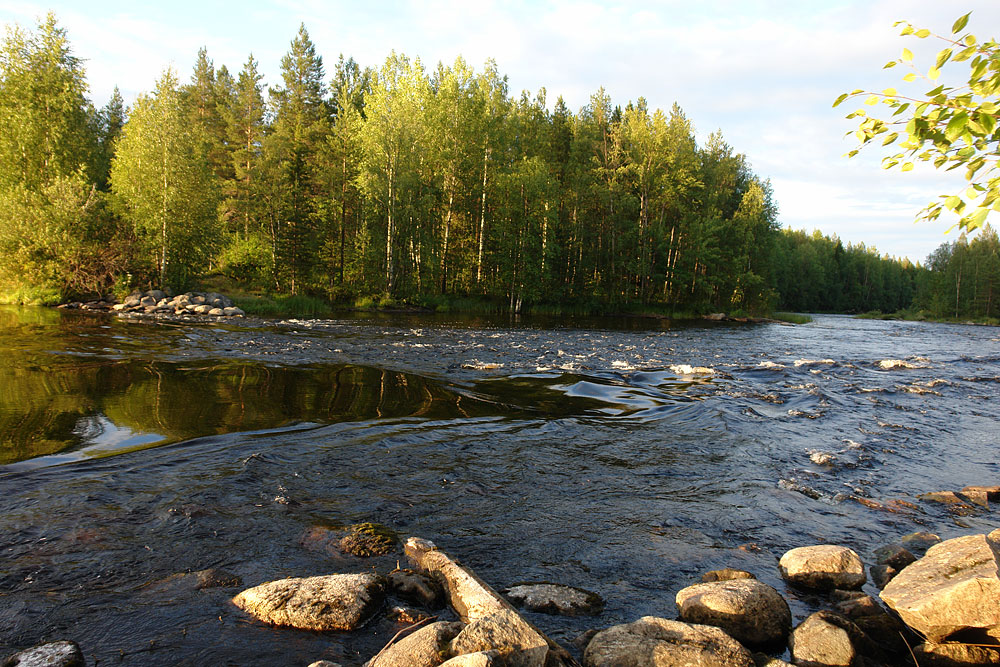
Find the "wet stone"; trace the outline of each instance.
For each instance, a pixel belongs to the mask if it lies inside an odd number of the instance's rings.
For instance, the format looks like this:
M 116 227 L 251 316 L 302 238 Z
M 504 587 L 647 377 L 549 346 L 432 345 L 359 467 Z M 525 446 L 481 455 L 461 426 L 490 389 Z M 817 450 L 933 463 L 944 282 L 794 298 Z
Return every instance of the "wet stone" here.
M 942 541 L 938 535 L 929 532 L 919 531 L 907 535 L 900 539 L 900 544 L 912 553 L 918 558 L 923 556 L 929 548 Z
M 718 628 L 675 621 L 647 616 L 628 624 L 613 626 L 596 634 L 587 647 L 583 661 L 584 667 L 615 667 L 619 666 L 666 667 L 683 667 L 694 665 L 701 667 L 755 667 L 751 653 L 738 642 Z
M 855 623 L 843 616 L 829 611 L 820 611 L 810 615 L 798 626 L 793 630 L 789 640 L 789 645 L 793 663 L 802 667 L 849 667 L 859 663 L 861 656 L 875 657 L 879 650 Z
M 85 660 L 79 646 L 74 641 L 59 641 L 39 645 L 14 654 L 8 657 L 0 663 L 0 667 L 85 667 Z
M 429 609 L 436 609 L 445 605 L 445 597 L 443 588 L 437 580 L 425 574 L 408 569 L 397 569 L 387 574 L 387 580 L 390 588 L 395 594 L 404 599 L 423 606 Z
M 367 663 L 365 667 L 437 667 L 447 655 L 447 645 L 464 628 L 461 622 L 436 622 L 423 627 L 408 635 L 390 646 Z
M 922 643 L 913 648 L 913 652 L 920 667 L 982 667 L 990 665 L 1000 665 L 1000 647 L 993 647 L 954 643 L 935 644 L 929 643 Z
M 565 616 L 598 615 L 603 609 L 605 601 L 597 594 L 587 590 L 564 585 L 542 582 L 538 583 L 527 583 L 514 586 L 501 592 L 516 605 L 530 611 Z
M 890 544 L 877 548 L 873 553 L 876 564 L 885 564 L 899 570 L 916 561 L 916 556 L 900 544 Z

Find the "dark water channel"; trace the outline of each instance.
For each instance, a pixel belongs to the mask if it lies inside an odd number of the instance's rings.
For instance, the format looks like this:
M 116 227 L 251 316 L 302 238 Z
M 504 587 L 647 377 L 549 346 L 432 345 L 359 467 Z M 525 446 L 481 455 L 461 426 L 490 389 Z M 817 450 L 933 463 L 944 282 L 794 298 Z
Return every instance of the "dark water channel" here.
M 948 537 L 997 527 L 997 516 L 987 511 L 958 515 L 915 498 L 923 492 L 999 482 L 997 404 L 1000 393 L 1000 331 L 990 328 L 818 317 L 810 325 L 672 326 L 655 320 L 499 321 L 436 316 L 194 325 L 135 322 L 42 309 L 0 309 L 0 656 L 45 640 L 75 638 L 91 661 L 104 665 L 305 665 L 322 657 L 355 666 L 370 657 L 401 627 L 381 618 L 354 634 L 302 632 L 261 626 L 228 604 L 236 589 L 196 589 L 180 574 L 217 566 L 240 576 L 246 587 L 281 577 L 393 568 L 401 555 L 365 560 L 343 555 L 321 536 L 353 523 L 372 520 L 437 542 L 498 588 L 524 581 L 555 581 L 599 591 L 608 607 L 596 620 L 528 614 L 532 621 L 563 643 L 585 630 L 653 614 L 675 617 L 674 594 L 706 570 L 729 566 L 751 570 L 787 595 L 798 620 L 820 602 L 786 589 L 777 574 L 776 559 L 790 547 L 829 542 L 849 544 L 867 560 L 876 546 L 918 529 Z M 882 368 L 882 360 L 905 360 L 910 367 Z

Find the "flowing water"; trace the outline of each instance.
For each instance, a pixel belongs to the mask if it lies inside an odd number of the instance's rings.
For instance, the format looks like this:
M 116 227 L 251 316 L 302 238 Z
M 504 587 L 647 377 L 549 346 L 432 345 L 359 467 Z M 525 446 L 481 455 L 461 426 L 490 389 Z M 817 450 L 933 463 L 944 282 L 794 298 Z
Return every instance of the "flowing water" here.
M 46 640 L 75 638 L 91 661 L 119 665 L 305 665 L 321 657 L 356 666 L 372 655 L 402 626 L 380 617 L 356 633 L 319 633 L 267 627 L 252 621 L 228 602 L 237 588 L 196 589 L 182 573 L 217 567 L 239 576 L 246 587 L 282 577 L 394 568 L 401 554 L 366 560 L 340 554 L 330 536 L 353 522 L 375 521 L 434 541 L 498 589 L 527 580 L 559 582 L 598 591 L 608 604 L 597 619 L 527 615 L 557 640 L 647 614 L 675 617 L 674 594 L 710 569 L 728 566 L 750 570 L 787 595 L 798 619 L 822 602 L 784 587 L 775 560 L 789 547 L 842 542 L 869 560 L 873 548 L 920 529 L 946 537 L 993 529 L 997 518 L 987 510 L 957 512 L 916 499 L 920 493 L 1000 482 L 996 412 L 1000 388 L 1000 335 L 995 328 L 818 317 L 809 325 L 676 325 L 656 320 L 515 321 L 437 316 L 211 324 L 136 322 L 56 310 L 0 308 L 0 655 Z

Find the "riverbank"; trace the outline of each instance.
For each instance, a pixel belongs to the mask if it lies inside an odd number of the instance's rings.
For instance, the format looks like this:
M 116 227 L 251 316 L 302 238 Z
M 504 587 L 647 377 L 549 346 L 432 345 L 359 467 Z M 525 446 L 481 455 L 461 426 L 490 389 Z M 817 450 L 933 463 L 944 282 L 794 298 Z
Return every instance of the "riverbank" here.
M 1000 318 L 994 317 L 980 317 L 976 318 L 958 317 L 942 317 L 933 315 L 930 311 L 922 310 L 903 310 L 890 313 L 884 313 L 880 311 L 871 311 L 854 315 L 859 319 L 866 319 L 892 321 L 908 321 L 971 325 L 1000 326 Z

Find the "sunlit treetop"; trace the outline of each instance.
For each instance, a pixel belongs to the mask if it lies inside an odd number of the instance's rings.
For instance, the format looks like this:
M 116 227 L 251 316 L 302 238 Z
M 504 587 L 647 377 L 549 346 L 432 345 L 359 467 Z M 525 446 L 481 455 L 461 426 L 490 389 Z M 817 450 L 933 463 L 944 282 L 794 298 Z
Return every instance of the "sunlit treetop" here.
M 904 47 L 900 58 L 887 63 L 884 68 L 903 66 L 910 70 L 903 77 L 903 82 L 933 86 L 922 94 L 904 94 L 891 87 L 877 93 L 859 89 L 840 95 L 834 103 L 834 108 L 850 98 L 863 97 L 865 106 L 846 116 L 859 122 L 857 130 L 847 133 L 857 136 L 859 146 L 847 154 L 852 157 L 869 144 L 879 140 L 883 147 L 892 146 L 899 151 L 883 158 L 882 168 L 911 171 L 916 161 L 932 163 L 938 169 L 952 170 L 963 168 L 969 185 L 960 192 L 938 197 L 918 213 L 917 220 L 937 220 L 945 209 L 959 216 L 957 227 L 970 230 L 981 227 L 991 214 L 1000 211 L 1000 133 L 998 127 L 1000 84 L 1000 44 L 993 40 L 980 41 L 966 30 L 970 13 L 954 21 L 950 35 L 940 35 L 901 20 L 894 25 L 903 27 L 900 35 L 941 40 L 946 46 L 937 53 L 935 63 L 925 71 L 915 63 L 913 53 Z M 969 66 L 967 82 L 952 88 L 938 82 L 945 65 L 965 62 Z M 877 118 L 875 113 L 880 104 L 892 111 L 886 118 Z

